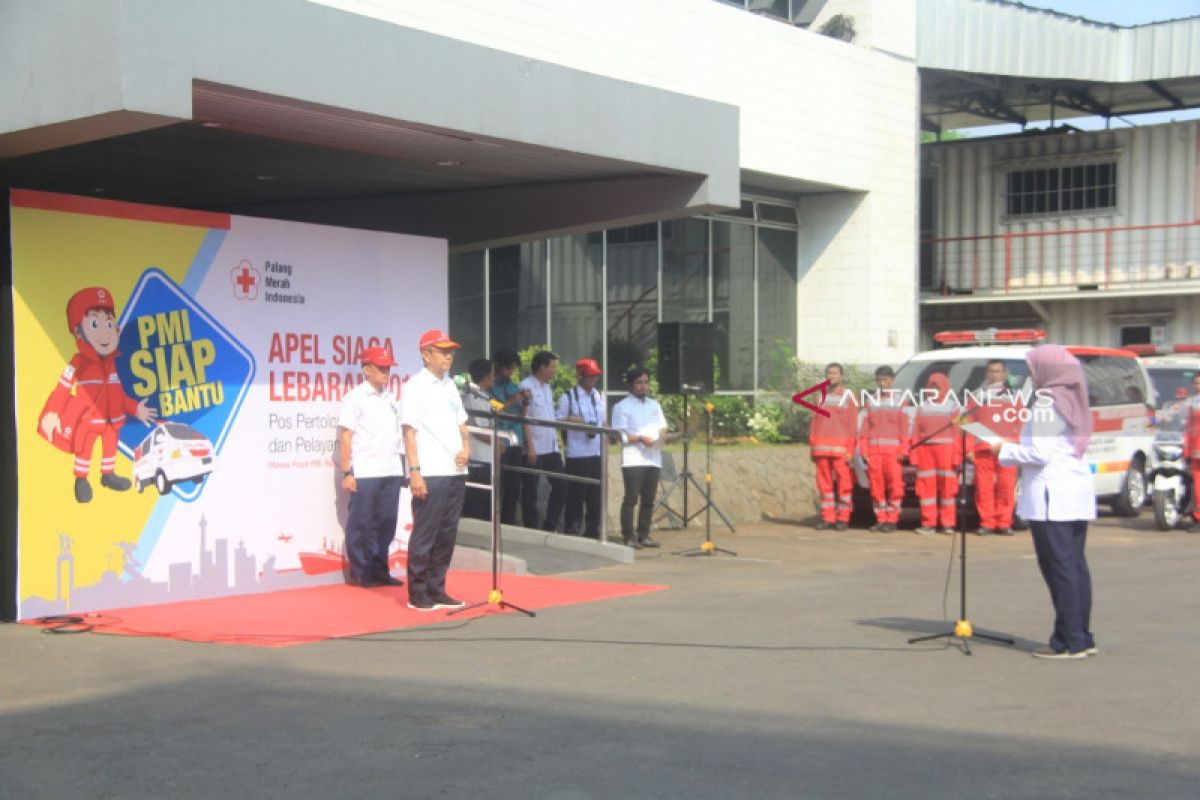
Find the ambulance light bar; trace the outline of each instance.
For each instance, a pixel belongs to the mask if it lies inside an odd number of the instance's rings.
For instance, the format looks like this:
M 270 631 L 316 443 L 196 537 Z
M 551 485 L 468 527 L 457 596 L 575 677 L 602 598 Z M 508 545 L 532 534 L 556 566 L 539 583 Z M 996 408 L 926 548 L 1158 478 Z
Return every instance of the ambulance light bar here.
M 1004 329 L 991 328 L 982 330 L 943 331 L 934 335 L 934 341 L 942 345 L 1014 344 L 1031 344 L 1043 341 L 1046 337 L 1046 332 L 1041 329 Z
M 1140 356 L 1166 355 L 1173 354 L 1200 354 L 1200 344 L 1184 344 L 1166 345 L 1139 344 L 1124 346 L 1120 349 L 1126 350 Z

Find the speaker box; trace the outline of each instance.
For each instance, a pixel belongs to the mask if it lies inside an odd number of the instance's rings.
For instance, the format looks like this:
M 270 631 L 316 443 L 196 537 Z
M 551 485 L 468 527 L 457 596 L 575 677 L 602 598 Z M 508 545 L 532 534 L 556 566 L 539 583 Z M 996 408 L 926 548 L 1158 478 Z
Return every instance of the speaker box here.
M 671 322 L 658 324 L 658 381 L 660 394 L 709 393 L 714 391 L 713 361 L 714 339 L 712 322 Z

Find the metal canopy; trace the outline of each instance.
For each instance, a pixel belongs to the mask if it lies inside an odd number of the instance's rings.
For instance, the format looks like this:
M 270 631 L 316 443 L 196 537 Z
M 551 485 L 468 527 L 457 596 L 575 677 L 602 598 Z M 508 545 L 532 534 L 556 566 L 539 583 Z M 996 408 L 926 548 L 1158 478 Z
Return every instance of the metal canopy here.
M 921 123 L 923 129 L 931 132 L 999 123 L 1027 124 L 1031 122 L 1089 116 L 1113 117 L 1200 107 L 1200 77 L 1130 83 L 1104 83 L 1064 79 L 1056 80 L 980 74 L 923 68 L 919 70 L 921 82 Z

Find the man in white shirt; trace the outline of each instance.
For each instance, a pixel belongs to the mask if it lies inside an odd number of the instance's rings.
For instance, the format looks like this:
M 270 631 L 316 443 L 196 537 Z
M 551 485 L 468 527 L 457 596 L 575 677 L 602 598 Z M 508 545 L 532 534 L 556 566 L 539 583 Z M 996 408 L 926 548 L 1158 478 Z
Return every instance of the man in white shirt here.
M 445 579 L 453 553 L 465 495 L 467 466 L 469 459 L 469 436 L 466 425 L 467 418 L 458 389 L 448 373 L 453 363 L 454 351 L 461 347 L 438 328 L 423 333 L 418 344 L 425 367 L 405 384 L 402 396 L 401 422 L 410 476 L 412 498 L 413 526 L 408 549 L 408 607 L 420 611 L 461 608 L 464 604 L 446 594 Z
M 557 415 L 561 420 L 603 427 L 607 415 L 605 401 L 595 387 L 602 370 L 595 359 L 583 358 L 576 361 L 577 384 L 558 398 Z M 568 482 L 565 509 L 565 529 L 568 534 L 598 539 L 601 525 L 601 498 L 599 485 Z M 565 435 L 566 474 L 600 480 L 602 468 L 603 435 L 569 431 Z
M 521 382 L 520 388 L 529 392 L 530 402 L 526 410 L 526 419 L 557 420 L 557 415 L 551 382 L 557 370 L 558 357 L 550 351 L 540 351 L 531 358 L 530 375 Z M 565 480 L 550 478 L 550 492 L 545 516 L 539 518 L 537 506 L 539 475 L 524 474 L 522 481 L 522 515 L 526 526 L 539 527 L 546 531 L 556 531 L 560 521 L 566 493 Z M 557 428 L 525 424 L 526 466 L 561 473 L 565 470 L 559 447 Z
M 363 350 L 360 358 L 365 380 L 345 395 L 338 423 L 339 456 L 342 488 L 349 493 L 349 505 L 345 528 L 345 556 L 347 563 L 347 583 L 365 587 L 403 584 L 390 575 L 387 562 L 389 546 L 396 533 L 399 499 L 403 474 L 398 404 L 388 385 L 391 369 L 396 363 L 384 347 L 370 347 Z
M 631 393 L 613 408 L 612 427 L 622 432 L 624 444 L 622 452 L 622 471 L 624 482 L 624 495 L 620 515 L 624 544 L 635 549 L 646 547 L 657 548 L 660 544 L 649 536 L 662 462 L 661 448 L 666 438 L 667 425 L 659 403 L 649 396 L 649 373 L 645 368 L 635 366 L 628 371 L 625 379 Z M 634 506 L 638 506 L 636 537 L 633 522 Z

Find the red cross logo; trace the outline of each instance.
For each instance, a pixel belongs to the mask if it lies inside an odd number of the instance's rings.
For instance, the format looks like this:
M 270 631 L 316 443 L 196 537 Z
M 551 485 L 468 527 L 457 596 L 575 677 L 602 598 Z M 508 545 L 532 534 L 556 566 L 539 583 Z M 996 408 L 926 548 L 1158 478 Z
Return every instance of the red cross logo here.
M 260 279 L 260 274 L 252 265 L 249 260 L 242 260 L 231 272 L 231 279 L 234 286 L 234 294 L 238 299 L 253 300 L 257 298 Z

